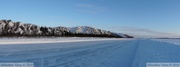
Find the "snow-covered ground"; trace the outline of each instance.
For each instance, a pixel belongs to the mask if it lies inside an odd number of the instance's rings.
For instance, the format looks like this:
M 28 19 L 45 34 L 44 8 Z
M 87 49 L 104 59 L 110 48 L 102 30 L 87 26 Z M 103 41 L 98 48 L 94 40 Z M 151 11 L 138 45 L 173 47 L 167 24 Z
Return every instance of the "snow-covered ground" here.
M 176 62 L 176 63 L 180 62 L 180 47 L 179 45 L 175 45 L 172 43 L 168 43 L 163 41 L 148 39 L 126 39 L 106 38 L 60 38 L 54 39 L 49 38 L 45 39 L 46 38 L 33 39 L 35 38 L 29 39 L 25 39 L 19 38 L 21 39 L 16 39 L 10 38 L 12 39 L 5 38 L 7 39 L 2 38 L 4 39 L 0 39 L 0 43 L 1 43 L 0 47 L 0 63 L 7 62 L 30 62 L 34 63 L 35 67 L 146 67 L 146 63 L 149 62 Z M 24 41 L 31 41 L 27 43 L 20 43 L 20 42 Z M 19 42 L 15 44 L 11 43 L 14 41 Z M 36 41 L 41 41 L 37 43 L 36 42 Z M 8 44 L 9 40 L 11 42 Z M 3 42 L 2 44 L 1 41 Z M 62 42 L 65 41 L 67 42 Z
M 178 45 L 180 45 L 180 39 L 152 39 L 154 40 L 164 42 L 172 43 Z
M 16 38 L 0 38 L 0 45 L 5 44 L 11 44 L 9 45 L 14 44 L 25 44 L 40 43 L 52 43 L 67 42 L 82 42 L 91 41 L 95 41 L 110 40 L 119 40 L 119 38 L 100 38 L 96 37 L 98 38 L 94 37 L 50 37 L 46 38 L 48 37 L 44 38 L 46 37 L 38 38 L 28 38 L 18 37 L 20 38 L 14 37 Z

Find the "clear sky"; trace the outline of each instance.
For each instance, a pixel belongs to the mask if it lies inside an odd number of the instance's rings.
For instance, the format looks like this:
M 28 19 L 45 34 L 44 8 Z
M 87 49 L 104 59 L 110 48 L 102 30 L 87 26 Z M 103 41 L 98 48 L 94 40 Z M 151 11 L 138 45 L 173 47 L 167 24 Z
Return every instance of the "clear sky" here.
M 0 9 L 0 19 L 10 19 L 13 21 L 20 21 L 25 23 L 29 23 L 36 24 L 40 26 L 48 26 L 52 27 L 57 26 L 64 26 L 68 27 L 77 26 L 91 26 L 93 27 L 111 31 L 114 32 L 124 33 L 132 35 L 136 37 L 180 37 L 180 0 L 1 0 Z

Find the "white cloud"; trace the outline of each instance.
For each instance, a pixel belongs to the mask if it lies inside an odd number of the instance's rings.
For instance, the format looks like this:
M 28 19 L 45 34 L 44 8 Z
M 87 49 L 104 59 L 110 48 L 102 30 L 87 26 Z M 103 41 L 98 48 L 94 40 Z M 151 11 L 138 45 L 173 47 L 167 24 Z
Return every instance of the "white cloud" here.
M 88 4 L 77 4 L 77 6 L 82 7 L 90 8 L 94 7 L 94 5 Z
M 111 27 L 111 29 L 115 30 L 113 31 L 117 30 L 120 30 L 122 34 L 123 33 L 126 33 L 130 35 L 132 35 L 136 37 L 156 37 L 154 38 L 161 37 L 168 37 L 175 38 L 180 37 L 180 34 L 169 32 L 156 31 L 154 30 L 142 28 L 134 27 L 120 27 L 116 26 L 118 27 Z
M 97 11 L 85 10 L 79 10 L 77 11 L 89 13 L 95 14 L 99 13 Z
M 108 8 L 107 7 L 99 6 L 91 4 L 77 4 L 75 5 L 79 7 L 79 10 L 77 10 L 81 12 L 94 13 L 100 13 L 106 11 Z

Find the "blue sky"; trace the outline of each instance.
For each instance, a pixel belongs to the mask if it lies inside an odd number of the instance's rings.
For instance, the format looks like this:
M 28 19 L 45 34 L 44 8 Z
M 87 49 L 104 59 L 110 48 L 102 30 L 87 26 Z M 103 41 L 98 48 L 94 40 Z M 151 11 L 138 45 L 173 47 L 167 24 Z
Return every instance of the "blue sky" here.
M 93 27 L 111 31 L 116 32 L 124 33 L 132 35 L 136 37 L 180 37 L 180 30 L 179 32 L 180 26 L 180 0 L 1 0 L 0 9 L 1 7 L 0 14 L 0 19 L 10 19 L 13 21 L 20 21 L 25 23 L 29 23 L 36 24 L 40 26 L 48 26 L 52 27 L 57 26 L 64 26 L 68 27 L 77 26 L 91 26 Z

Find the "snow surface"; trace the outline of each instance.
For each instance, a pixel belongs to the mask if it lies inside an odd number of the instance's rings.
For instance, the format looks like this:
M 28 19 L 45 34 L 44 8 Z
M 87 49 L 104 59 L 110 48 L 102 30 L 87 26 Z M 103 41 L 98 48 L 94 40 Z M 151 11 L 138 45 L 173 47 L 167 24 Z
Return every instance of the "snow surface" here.
M 48 38 L 43 38 L 45 37 L 41 38 L 24 38 L 20 37 L 18 38 L 14 37 L 16 38 L 0 38 L 0 45 L 9 44 L 9 45 L 16 44 L 25 44 L 40 43 L 53 43 L 68 42 L 80 42 L 91 41 L 95 41 L 110 40 L 123 40 L 125 39 L 113 38 L 102 38 L 90 37 L 92 38 L 88 37 L 80 37 L 82 38 L 78 37 L 62 37 L 50 38 L 52 37 Z
M 180 39 L 152 39 L 154 40 L 162 42 L 166 42 L 171 43 L 178 45 L 180 45 Z
M 58 39 L 45 38 L 33 39 L 33 38 L 28 41 L 35 42 L 33 41 L 39 40 L 43 42 L 50 41 L 52 41 L 55 43 L 37 43 L 31 44 L 33 43 L 11 44 L 1 44 L 0 47 L 0 62 L 31 62 L 35 64 L 35 67 L 146 67 L 146 63 L 149 62 L 180 62 L 180 46 L 178 45 L 174 45 L 173 43 L 169 43 L 161 41 L 149 39 L 115 39 L 103 38 L 105 39 L 97 38 L 56 38 Z M 24 40 L 26 41 L 29 39 L 22 38 L 16 40 L 16 39 L 10 38 L 12 39 L 6 38 L 2 38 L 0 41 L 11 41 L 15 40 L 20 42 Z M 55 40 L 70 41 L 68 42 L 54 42 Z M 91 40 L 89 41 L 82 41 L 84 40 Z M 75 41 L 77 40 L 82 40 L 80 41 Z

